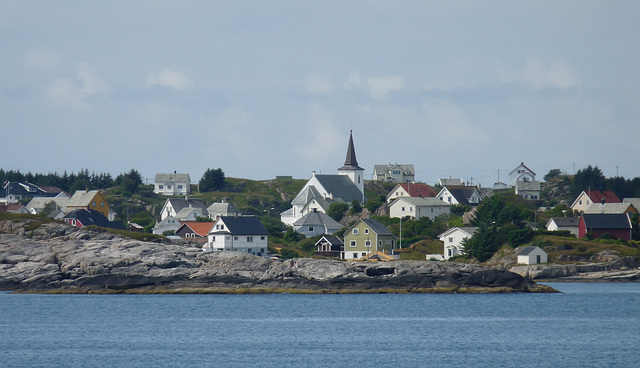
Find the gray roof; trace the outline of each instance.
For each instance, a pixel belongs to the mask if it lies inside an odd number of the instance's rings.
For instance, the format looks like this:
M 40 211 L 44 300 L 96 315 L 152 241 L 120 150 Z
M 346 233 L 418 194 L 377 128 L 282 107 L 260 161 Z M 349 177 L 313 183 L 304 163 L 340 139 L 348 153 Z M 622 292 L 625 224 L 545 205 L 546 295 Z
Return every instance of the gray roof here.
M 320 199 L 324 198 L 314 186 L 308 186 L 297 195 L 292 201 L 292 205 L 299 205 L 303 206 L 307 204 L 310 200 L 315 199 Z
M 623 203 L 629 203 L 633 205 L 636 210 L 640 211 L 640 198 L 624 198 L 623 201 Z
M 99 193 L 99 190 L 92 190 L 88 191 L 84 190 L 77 190 L 69 200 L 66 205 L 68 207 L 81 207 L 88 206 L 91 202 L 94 197 Z
M 606 213 L 617 214 L 626 213 L 626 212 L 632 204 L 630 203 L 592 203 L 583 213 Z
M 392 202 L 391 205 L 399 201 L 404 201 L 412 204 L 417 207 L 422 206 L 450 206 L 450 204 L 441 200 L 437 198 L 431 197 L 399 197 Z
M 323 238 L 327 242 L 332 245 L 344 245 L 343 241 L 339 238 L 335 236 L 329 235 L 324 235 L 315 243 L 316 245 L 321 242 L 322 242 Z
M 237 207 L 231 203 L 222 201 L 224 202 L 220 202 L 214 203 L 207 208 L 209 215 L 216 215 L 221 214 L 226 215 L 238 213 L 239 215 L 239 211 Z
M 364 219 L 360 220 L 362 221 L 373 231 L 378 235 L 388 235 L 393 236 L 393 235 L 390 230 L 389 230 L 381 223 L 378 220 L 374 219 Z
M 267 231 L 256 216 L 223 216 L 219 218 L 226 226 L 229 233 L 233 235 L 268 235 Z M 226 233 L 227 231 L 211 231 L 212 234 L 221 232 Z
M 535 250 L 538 249 L 542 250 L 544 252 L 542 249 L 537 246 L 528 246 L 524 248 L 517 254 L 520 255 L 528 255 Z
M 463 180 L 460 178 L 442 178 L 440 179 L 439 180 L 439 184 L 444 187 L 449 186 L 463 186 L 464 184 Z
M 167 200 L 171 205 L 176 212 L 176 213 L 180 212 L 184 208 L 188 208 L 189 206 L 199 208 L 203 210 L 203 215 L 208 215 L 206 204 L 200 199 L 169 198 Z
M 540 191 L 540 182 L 531 180 L 532 181 L 517 181 L 516 184 L 516 189 L 519 191 Z
M 156 173 L 154 181 L 157 183 L 171 182 L 174 183 L 184 183 L 182 182 L 190 183 L 190 178 L 189 174 L 181 173 Z
M 54 202 L 62 209 L 66 212 L 66 208 L 69 198 L 60 197 L 35 197 L 27 204 L 26 208 L 29 210 L 36 209 L 34 210 L 38 211 L 42 209 L 50 202 Z
M 334 200 L 341 200 L 345 202 L 350 203 L 354 200 L 361 202 L 363 201 L 363 194 L 347 175 L 315 175 L 316 178 L 327 192 L 328 193 L 332 194 Z
M 343 225 L 337 222 L 323 212 L 313 211 L 302 217 L 293 223 L 293 226 L 325 226 L 329 229 L 339 229 L 343 227 Z
M 555 217 L 551 219 L 558 227 L 576 227 L 579 225 L 580 219 L 577 217 Z
M 582 217 L 585 223 L 587 230 L 592 229 L 631 229 L 632 225 L 629 216 L 626 214 L 588 214 L 584 213 Z

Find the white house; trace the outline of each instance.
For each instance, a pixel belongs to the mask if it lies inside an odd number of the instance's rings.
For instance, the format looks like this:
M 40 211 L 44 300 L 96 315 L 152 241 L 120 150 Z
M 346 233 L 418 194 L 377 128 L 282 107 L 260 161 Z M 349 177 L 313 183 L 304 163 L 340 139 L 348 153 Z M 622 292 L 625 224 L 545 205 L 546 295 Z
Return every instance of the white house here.
M 569 232 L 577 237 L 578 235 L 578 229 L 580 218 L 576 217 L 556 217 L 551 219 L 547 222 L 546 227 L 547 231 L 561 231 L 565 230 Z
M 167 231 L 172 231 L 174 232 L 178 230 L 182 224 L 179 220 L 172 216 L 168 216 L 163 219 L 155 224 L 155 225 L 152 229 L 153 234 L 161 235 Z
M 479 204 L 483 197 L 482 193 L 478 189 L 477 187 L 471 186 L 463 186 L 461 187 L 443 187 L 440 191 L 435 197 L 441 200 L 452 205 L 462 204 L 466 205 L 475 206 Z
M 186 195 L 190 194 L 191 190 L 190 186 L 191 186 L 190 178 L 189 174 L 173 172 L 173 174 L 161 173 L 156 173 L 154 181 L 154 192 L 155 194 L 171 196 Z
M 217 202 L 212 204 L 207 208 L 208 216 L 214 220 L 221 216 L 237 216 L 241 215 L 241 214 L 237 207 L 231 203 L 225 198 L 221 202 Z
M 267 249 L 268 243 L 267 237 L 268 233 L 256 216 L 222 216 L 217 219 L 209 232 L 207 242 L 203 247 L 203 251 L 238 251 L 252 254 L 263 257 L 267 257 L 268 253 Z
M 600 191 L 588 189 L 587 191 L 582 191 L 574 201 L 570 207 L 575 213 L 580 212 L 585 212 L 589 206 L 595 203 L 620 203 L 622 202 L 613 191 L 607 190 Z
M 464 254 L 463 240 L 467 239 L 473 236 L 477 229 L 476 227 L 455 227 L 446 231 L 438 236 L 439 240 L 444 243 L 444 258 L 445 260 L 455 256 Z
M 532 200 L 540 200 L 540 182 L 533 180 L 528 180 L 526 181 L 517 181 L 515 184 L 515 194 L 520 196 L 525 199 Z
M 204 217 L 208 216 L 207 207 L 201 199 L 191 199 L 187 198 L 170 198 L 166 200 L 160 213 L 161 219 L 162 220 L 169 216 L 173 216 L 179 220 L 190 221 L 196 220 L 196 217 Z
M 395 186 L 386 196 L 386 202 L 389 204 L 399 197 L 436 197 L 436 192 L 428 184 L 422 183 L 400 183 Z
M 517 256 L 517 262 L 520 264 L 539 264 L 548 262 L 548 256 L 546 252 L 537 246 L 527 246 L 520 251 Z
M 319 211 L 315 210 L 298 219 L 293 225 L 294 230 L 305 235 L 307 237 L 311 237 L 324 234 L 332 234 L 344 227 L 343 225 L 337 222 L 324 213 Z
M 515 186 L 517 181 L 534 181 L 535 179 L 536 173 L 529 169 L 522 161 L 520 165 L 519 165 L 509 173 L 510 183 L 511 186 Z
M 450 214 L 450 204 L 446 203 L 439 199 L 431 197 L 400 197 L 393 201 L 389 207 L 389 216 L 392 218 L 402 218 L 409 216 L 415 219 L 419 219 L 423 217 L 427 217 L 432 220 L 436 217 L 441 215 Z
M 314 171 L 312 176 L 292 202 L 292 208 L 281 213 L 281 221 L 288 225 L 292 225 L 299 219 L 305 215 L 315 210 L 325 213 L 328 209 L 329 205 L 334 202 L 344 202 L 349 204 L 355 200 L 361 203 L 365 201 L 364 192 L 364 180 L 363 175 L 364 169 L 358 166 L 353 142 L 352 133 L 350 133 L 349 141 L 345 163 L 342 167 L 338 169 L 338 175 L 317 175 Z
M 390 164 L 378 165 L 374 165 L 374 173 L 373 180 L 401 183 L 412 183 L 415 179 L 415 170 L 413 164 L 402 164 L 394 163 L 396 164 L 388 163 Z

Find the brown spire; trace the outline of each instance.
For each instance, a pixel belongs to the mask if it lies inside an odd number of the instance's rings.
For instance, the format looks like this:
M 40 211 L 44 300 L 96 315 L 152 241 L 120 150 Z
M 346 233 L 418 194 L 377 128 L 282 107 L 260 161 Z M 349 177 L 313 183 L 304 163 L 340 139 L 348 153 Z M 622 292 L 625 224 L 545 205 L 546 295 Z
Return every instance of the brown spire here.
M 365 170 L 359 166 L 357 162 L 355 150 L 353 142 L 352 134 L 352 130 L 350 130 L 350 136 L 349 141 L 346 158 L 345 162 L 343 167 L 342 167 L 337 170 Z

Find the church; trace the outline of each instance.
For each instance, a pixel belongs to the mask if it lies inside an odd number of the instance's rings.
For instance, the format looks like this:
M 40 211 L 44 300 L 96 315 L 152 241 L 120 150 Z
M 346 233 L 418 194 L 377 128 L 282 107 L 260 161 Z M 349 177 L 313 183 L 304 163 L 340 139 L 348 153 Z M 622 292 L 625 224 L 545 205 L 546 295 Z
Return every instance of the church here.
M 365 203 L 363 169 L 358 164 L 354 147 L 352 131 L 351 130 L 347 150 L 346 159 L 344 165 L 338 169 L 338 175 L 320 175 L 313 172 L 312 176 L 299 193 L 292 201 L 292 208 L 281 213 L 281 220 L 284 224 L 292 226 L 296 221 L 306 215 L 315 211 L 326 213 L 331 203 L 338 202 L 344 202 L 350 205 L 354 199 L 361 203 Z

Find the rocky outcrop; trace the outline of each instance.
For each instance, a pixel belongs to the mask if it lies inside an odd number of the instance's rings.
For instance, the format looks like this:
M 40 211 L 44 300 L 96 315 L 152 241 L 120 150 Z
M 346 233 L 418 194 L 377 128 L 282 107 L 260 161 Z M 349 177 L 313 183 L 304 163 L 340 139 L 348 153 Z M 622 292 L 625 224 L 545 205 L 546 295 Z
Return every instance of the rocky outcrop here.
M 221 292 L 232 290 L 246 290 L 258 292 L 296 291 L 317 292 L 471 292 L 549 291 L 527 278 L 508 271 L 478 265 L 417 261 L 371 262 L 348 262 L 337 260 L 309 259 L 294 259 L 283 261 L 274 261 L 239 252 L 222 252 L 206 253 L 197 248 L 168 244 L 138 241 L 98 230 L 76 229 L 60 223 L 6 222 L 0 222 L 0 289 L 31 291 L 98 292 Z
M 640 281 L 640 263 L 635 257 L 617 257 L 615 260 L 607 262 L 582 264 L 553 264 L 523 265 L 511 267 L 510 271 L 517 273 L 524 277 L 534 280 L 575 281 Z

